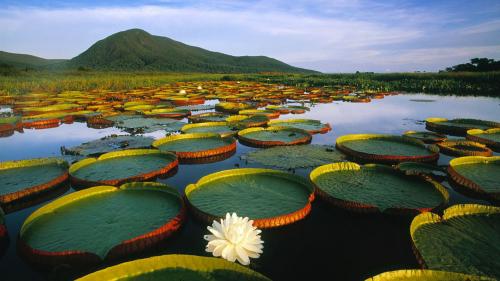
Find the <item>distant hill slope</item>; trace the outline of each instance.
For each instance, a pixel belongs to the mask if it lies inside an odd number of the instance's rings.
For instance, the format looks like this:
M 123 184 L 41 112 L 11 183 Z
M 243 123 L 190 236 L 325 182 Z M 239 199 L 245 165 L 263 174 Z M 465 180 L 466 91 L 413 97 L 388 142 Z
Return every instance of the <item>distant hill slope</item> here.
M 46 59 L 30 55 L 24 54 L 19 54 L 0 51 L 0 64 L 10 65 L 17 68 L 35 68 L 33 69 L 52 67 L 56 65 L 60 65 L 67 60 L 59 59 Z
M 166 37 L 155 36 L 139 29 L 133 29 L 117 33 L 97 42 L 84 52 L 68 62 L 69 66 L 73 68 L 82 67 L 99 70 L 128 71 L 148 70 L 153 71 L 194 72 L 209 72 L 238 73 L 261 72 L 278 72 L 311 73 L 316 71 L 308 70 L 294 67 L 272 58 L 261 56 L 232 56 L 221 53 L 209 51 L 198 47 L 190 46 Z

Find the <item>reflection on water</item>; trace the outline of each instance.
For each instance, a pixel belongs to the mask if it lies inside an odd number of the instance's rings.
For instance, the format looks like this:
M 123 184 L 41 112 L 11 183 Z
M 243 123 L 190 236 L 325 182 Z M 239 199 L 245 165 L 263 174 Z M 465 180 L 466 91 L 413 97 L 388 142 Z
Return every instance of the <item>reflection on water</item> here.
M 325 273 L 332 280 L 359 280 L 384 271 L 406 268 L 416 268 L 417 264 L 412 252 L 408 232 L 411 218 L 397 218 L 378 215 L 356 215 L 332 207 L 316 200 L 310 216 L 303 221 L 283 228 L 264 231 L 263 236 L 265 242 L 264 255 L 250 266 L 275 280 L 310 279 L 310 271 Z M 280 119 L 301 118 L 318 119 L 331 125 L 333 130 L 326 134 L 314 134 L 312 144 L 334 144 L 337 136 L 355 133 L 379 133 L 400 134 L 408 130 L 425 130 L 424 119 L 428 117 L 463 118 L 473 118 L 500 121 L 500 99 L 481 97 L 448 97 L 428 95 L 406 94 L 387 97 L 367 103 L 357 103 L 337 102 L 313 105 L 311 111 L 298 115 L 282 115 Z M 23 133 L 16 132 L 10 137 L 0 138 L 0 161 L 60 155 L 60 146 L 69 147 L 112 134 L 126 134 L 115 128 L 92 129 L 81 123 L 64 124 L 57 128 L 41 130 L 25 129 Z M 16 253 L 15 242 L 21 225 L 28 215 L 44 203 L 6 215 L 10 239 L 7 251 L 0 261 L 1 280 L 41 280 L 47 277 L 57 277 L 64 274 L 59 272 L 43 273 L 35 271 L 23 262 Z M 195 182 L 204 175 L 226 169 L 255 166 L 241 161 L 239 155 L 257 149 L 238 144 L 236 155 L 215 163 L 180 165 L 178 172 L 173 177 L 158 180 L 183 190 L 187 184 Z M 180 233 L 166 243 L 165 247 L 148 254 L 177 253 L 207 255 L 204 251 L 205 243 L 201 237 L 206 233 L 206 226 L 190 218 Z M 469 202 L 484 202 L 469 198 L 450 189 L 450 204 Z M 439 165 L 446 165 L 452 157 L 441 155 Z M 311 169 L 300 169 L 296 173 L 307 177 Z M 148 135 L 158 138 L 163 136 L 163 132 L 155 132 Z M 422 102 L 422 100 L 434 100 L 431 102 Z

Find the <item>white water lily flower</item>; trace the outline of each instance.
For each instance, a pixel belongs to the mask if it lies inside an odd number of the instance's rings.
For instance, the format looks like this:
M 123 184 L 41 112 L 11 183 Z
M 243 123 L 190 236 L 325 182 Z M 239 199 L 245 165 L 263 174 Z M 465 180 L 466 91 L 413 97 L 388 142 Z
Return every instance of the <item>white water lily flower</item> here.
M 253 226 L 253 220 L 251 220 L 247 217 L 243 218 L 236 215 L 236 213 L 231 214 L 227 213 L 225 219 L 221 219 L 220 223 L 214 220 L 213 225 L 206 228 L 213 234 L 204 236 L 205 240 L 209 241 L 206 247 L 206 251 L 211 253 L 216 257 L 221 257 L 232 262 L 238 261 L 240 263 L 247 266 L 250 262 L 250 258 L 258 258 L 262 252 L 263 246 L 263 242 L 260 235 L 259 235 L 262 231 Z

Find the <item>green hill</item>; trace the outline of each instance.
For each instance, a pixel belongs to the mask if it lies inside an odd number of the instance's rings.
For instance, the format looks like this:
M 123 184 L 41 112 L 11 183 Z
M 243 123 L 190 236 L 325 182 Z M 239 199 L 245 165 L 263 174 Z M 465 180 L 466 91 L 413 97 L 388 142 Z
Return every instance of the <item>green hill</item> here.
M 43 68 L 52 67 L 56 65 L 60 65 L 62 63 L 67 60 L 55 59 L 46 59 L 30 55 L 24 54 L 19 54 L 0 51 L 0 64 L 12 66 L 18 68 L 25 68 L 38 69 Z
M 279 72 L 310 73 L 314 71 L 294 67 L 272 58 L 261 56 L 232 56 L 221 53 L 209 51 L 198 47 L 190 46 L 166 37 L 155 36 L 139 29 L 133 29 L 117 33 L 97 42 L 84 52 L 69 61 L 68 65 L 72 68 L 84 67 L 88 69 L 122 71 L 160 71 L 183 72 L 241 73 L 264 72 Z

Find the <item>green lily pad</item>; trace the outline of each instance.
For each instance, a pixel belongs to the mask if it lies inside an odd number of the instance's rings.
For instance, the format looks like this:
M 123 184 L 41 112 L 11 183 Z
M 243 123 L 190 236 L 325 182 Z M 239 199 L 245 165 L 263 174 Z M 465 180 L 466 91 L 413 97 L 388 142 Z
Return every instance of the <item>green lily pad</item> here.
M 450 174 L 451 180 L 459 185 L 480 193 L 484 193 L 500 200 L 500 156 L 487 157 L 477 156 L 468 156 L 456 158 L 450 161 L 450 165 L 447 172 Z
M 215 109 L 215 106 L 213 105 L 207 105 L 202 104 L 198 105 L 192 105 L 180 106 L 176 107 L 176 109 L 185 110 L 194 111 L 211 110 Z
M 301 218 L 309 213 L 311 197 L 313 189 L 309 182 L 299 176 L 271 169 L 262 169 L 247 168 L 227 170 L 211 174 L 202 178 L 195 184 L 187 185 L 185 192 L 189 203 L 195 208 L 197 213 L 206 214 L 208 219 L 224 217 L 226 213 L 235 212 L 239 215 L 254 220 L 254 225 L 261 227 L 273 227 L 293 222 L 295 213 Z
M 139 180 L 146 180 L 153 177 L 167 172 L 172 166 L 176 166 L 177 159 L 175 155 L 170 153 L 151 149 L 135 149 L 133 150 L 123 150 L 114 152 L 110 152 L 102 155 L 98 158 L 87 158 L 74 164 L 70 167 L 69 171 L 73 184 L 77 184 L 81 181 L 85 182 L 115 185 L 119 184 L 130 179 Z
M 42 207 L 30 215 L 23 224 L 20 233 L 20 239 L 28 246 L 33 249 L 50 253 L 55 256 L 62 252 L 75 250 L 94 254 L 104 260 L 113 248 L 130 240 L 157 231 L 179 215 L 182 209 L 182 200 L 176 189 L 159 183 L 129 183 L 120 187 L 104 186 L 93 187 L 64 196 Z M 154 239 L 154 233 L 150 239 Z
M 248 281 L 271 281 L 268 278 L 246 267 L 219 258 L 205 257 L 186 255 L 162 255 L 133 261 L 120 264 L 92 273 L 77 280 L 78 281 L 98 281 L 127 280 L 131 281 L 138 280 L 181 280 L 204 281 L 211 281 L 215 280 L 222 281 L 231 281 L 235 280 Z
M 41 158 L 37 159 L 33 159 L 14 161 L 0 162 L 0 203 L 8 203 L 26 196 L 31 196 L 36 193 L 49 189 L 67 180 L 68 170 L 68 166 L 67 162 L 56 158 Z
M 265 126 L 269 122 L 269 118 L 267 116 L 261 115 L 234 115 L 226 118 L 225 121 L 227 121 L 232 126 L 242 129 L 252 127 L 256 127 Z
M 421 214 L 413 219 L 410 229 L 410 233 L 421 263 L 431 269 L 486 276 L 496 279 L 500 279 L 500 242 L 500 208 L 489 206 L 470 204 L 464 205 L 455 205 L 445 210 L 442 217 L 436 214 L 430 213 Z
M 322 123 L 318 120 L 308 119 L 289 119 L 285 120 L 273 120 L 268 123 L 269 126 L 286 127 L 301 129 L 307 131 L 312 134 L 321 133 L 325 133 L 331 130 L 330 124 L 326 123 Z
M 500 123 L 492 121 L 481 120 L 477 119 L 453 119 L 449 120 L 445 118 L 426 118 L 426 128 L 433 131 L 456 135 L 465 136 L 467 131 L 471 129 L 480 129 L 484 130 L 494 128 L 500 128 Z
M 115 121 L 115 126 L 123 129 L 129 132 L 134 133 L 150 133 L 155 131 L 164 130 L 167 132 L 175 132 L 180 130 L 185 123 L 179 121 L 174 119 L 164 118 L 147 118 L 135 116 L 128 116 L 128 118 L 121 118 Z M 113 120 L 117 118 L 107 118 Z
M 412 162 L 402 162 L 396 166 L 397 169 L 403 172 L 408 175 L 427 175 L 433 177 L 435 177 L 441 180 L 445 179 L 447 175 L 446 171 L 442 168 L 435 165 L 428 164 L 424 163 Z
M 500 128 L 494 128 L 496 129 L 492 129 L 484 130 L 476 129 L 468 130 L 467 133 L 466 138 L 472 141 L 478 142 L 486 145 L 496 151 L 500 151 Z
M 271 146 L 288 145 L 305 144 L 311 141 L 312 137 L 307 131 L 299 129 L 294 128 L 282 127 L 268 127 L 266 128 L 258 127 L 241 130 L 238 133 L 238 137 L 243 143 L 258 146 Z
M 426 147 L 423 142 L 404 137 L 392 135 L 372 134 L 354 134 L 350 135 L 345 135 L 337 138 L 336 145 L 338 149 L 352 157 L 364 161 L 389 163 L 396 162 L 396 163 L 408 161 L 421 162 L 431 162 L 436 161 L 439 157 L 439 149 L 435 146 Z
M 318 167 L 310 173 L 310 177 L 313 183 L 317 186 L 319 195 L 329 201 L 339 206 L 355 210 L 359 210 L 359 208 L 366 208 L 381 211 L 391 210 L 427 211 L 435 208 L 447 202 L 448 196 L 446 189 L 436 182 L 418 177 L 412 177 L 401 174 L 388 166 L 372 164 L 361 166 L 355 163 L 349 162 L 339 162 Z
M 440 134 L 434 132 L 422 131 L 407 131 L 405 132 L 404 132 L 403 136 L 423 141 L 425 143 L 435 143 L 439 142 L 444 141 L 447 139 L 446 135 Z
M 446 271 L 432 270 L 410 269 L 404 270 L 399 270 L 387 272 L 382 273 L 370 278 L 369 278 L 364 281 L 448 281 L 452 280 L 457 281 L 494 281 L 494 279 L 487 277 Z
M 122 135 L 118 136 L 116 135 L 112 135 L 100 139 L 84 143 L 80 145 L 73 147 L 68 148 L 62 147 L 61 149 L 64 154 L 73 155 L 92 156 L 96 156 L 105 153 L 124 149 L 145 148 L 150 147 L 154 139 L 149 137 L 137 136 Z
M 161 151 L 168 151 L 175 152 L 179 158 L 183 159 L 194 158 L 205 158 L 232 152 L 236 150 L 236 140 L 231 137 L 221 137 L 221 135 L 214 133 L 193 133 L 189 134 L 173 135 L 154 141 L 153 146 Z
M 253 151 L 241 157 L 250 162 L 258 163 L 269 166 L 272 166 L 284 169 L 290 169 L 315 167 L 329 163 L 342 161 L 345 157 L 334 149 L 334 147 L 323 145 L 302 145 L 298 146 L 279 146 Z
M 204 122 L 202 123 L 188 124 L 182 127 L 181 132 L 184 133 L 215 133 L 219 134 L 224 137 L 234 135 L 237 133 L 238 129 L 231 125 L 227 122 Z
M 223 113 L 217 112 L 209 112 L 207 113 L 203 113 L 189 116 L 188 118 L 190 122 L 194 123 L 209 122 L 221 122 L 225 121 L 228 116 L 228 115 Z
M 241 110 L 250 109 L 255 107 L 251 104 L 243 103 L 225 102 L 221 102 L 215 105 L 215 110 L 223 112 L 233 113 L 237 113 Z

